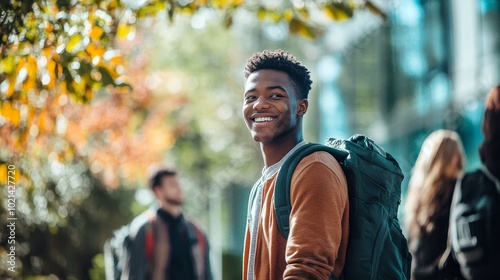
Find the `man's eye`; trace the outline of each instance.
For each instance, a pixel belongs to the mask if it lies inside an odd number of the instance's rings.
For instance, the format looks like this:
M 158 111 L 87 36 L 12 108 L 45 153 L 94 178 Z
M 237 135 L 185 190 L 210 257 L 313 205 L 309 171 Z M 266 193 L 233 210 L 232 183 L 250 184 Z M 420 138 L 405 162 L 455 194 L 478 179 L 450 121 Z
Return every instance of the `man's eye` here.
M 279 98 L 283 97 L 283 94 L 279 93 L 274 93 L 269 97 L 274 98 Z
M 250 101 L 255 99 L 255 96 L 246 96 L 245 99 L 245 101 Z

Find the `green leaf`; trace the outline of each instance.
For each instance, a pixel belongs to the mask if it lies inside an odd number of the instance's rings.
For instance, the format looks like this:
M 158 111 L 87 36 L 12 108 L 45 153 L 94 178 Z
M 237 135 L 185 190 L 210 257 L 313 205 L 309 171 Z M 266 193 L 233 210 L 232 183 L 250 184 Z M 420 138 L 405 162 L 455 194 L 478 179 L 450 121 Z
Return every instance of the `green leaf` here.
M 367 7 L 369 11 L 379 16 L 384 20 L 387 20 L 387 14 L 377 7 L 372 1 L 368 0 L 367 0 L 365 6 L 366 4 L 366 9 Z
M 57 7 L 62 10 L 63 10 L 67 8 L 69 8 L 69 7 L 71 3 L 71 1 L 69 0 L 57 0 L 56 3 L 57 3 Z
M 64 79 L 66 83 L 66 87 L 69 93 L 75 93 L 75 90 L 72 84 L 74 80 L 68 67 L 67 66 L 63 66 L 63 71 Z
M 15 68 L 15 60 L 14 56 L 7 56 L 0 61 L 0 72 L 2 72 L 8 75 L 14 74 Z
M 224 18 L 223 23 L 224 27 L 228 28 L 232 26 L 233 22 L 233 18 L 232 13 L 227 12 L 224 16 Z
M 342 3 L 332 3 L 334 4 L 324 6 L 323 9 L 324 13 L 330 18 L 337 21 L 343 21 L 348 19 L 352 17 L 353 15 L 353 9 Z
M 264 7 L 260 6 L 257 11 L 257 15 L 258 19 L 262 21 L 263 20 L 265 19 L 267 14 L 267 10 Z
M 82 60 L 81 62 L 80 60 L 80 69 L 79 67 L 78 72 L 80 76 L 84 76 L 89 75 L 93 68 L 91 64 L 87 61 L 86 60 Z
M 101 79 L 103 86 L 104 87 L 110 85 L 115 85 L 114 81 L 112 77 L 106 68 L 102 67 L 99 67 L 99 71 L 101 74 Z
M 125 87 L 129 89 L 130 90 L 134 89 L 133 88 L 129 83 L 121 82 L 123 83 L 115 84 L 116 87 Z
M 301 21 L 296 18 L 292 18 L 289 23 L 289 32 L 295 34 L 296 34 L 300 31 L 301 27 L 301 25 L 303 25 Z
M 320 34 L 320 29 L 310 24 L 295 17 L 289 22 L 289 32 L 293 34 L 297 34 L 309 39 L 313 39 L 317 38 Z

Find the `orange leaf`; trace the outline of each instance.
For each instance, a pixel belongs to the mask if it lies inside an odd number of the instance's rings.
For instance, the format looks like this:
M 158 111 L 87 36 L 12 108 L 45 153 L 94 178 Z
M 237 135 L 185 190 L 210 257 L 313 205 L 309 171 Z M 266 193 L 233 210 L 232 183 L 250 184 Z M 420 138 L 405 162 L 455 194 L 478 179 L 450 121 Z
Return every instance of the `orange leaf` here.
M 8 180 L 8 178 L 7 165 L 3 164 L 0 164 L 0 184 L 5 185 L 7 184 Z
M 45 111 L 43 111 L 40 116 L 38 124 L 40 131 L 45 131 L 49 132 L 53 130 L 54 126 L 53 120 L 51 118 L 49 114 Z
M 55 61 L 51 59 L 50 59 L 47 64 L 47 69 L 49 74 L 50 80 L 48 84 L 47 83 L 47 88 L 50 89 L 54 88 L 56 80 L 56 73 L 55 69 L 57 65 Z
M 47 59 L 48 60 L 49 60 L 52 54 L 52 52 L 51 48 L 47 47 L 42 50 L 42 51 L 44 55 Z
M 97 26 L 93 26 L 89 35 L 89 36 L 92 40 L 93 41 L 99 41 L 99 40 L 104 32 L 104 31 L 101 27 Z
M 0 110 L 0 114 L 9 121 L 15 126 L 18 126 L 20 122 L 20 111 L 12 106 L 10 102 L 4 102 L 3 106 Z
M 10 168 L 5 164 L 0 164 L 0 183 L 3 185 L 14 185 L 11 183 L 16 183 L 20 181 L 21 175 L 19 169 L 17 168 L 12 169 L 12 165 Z

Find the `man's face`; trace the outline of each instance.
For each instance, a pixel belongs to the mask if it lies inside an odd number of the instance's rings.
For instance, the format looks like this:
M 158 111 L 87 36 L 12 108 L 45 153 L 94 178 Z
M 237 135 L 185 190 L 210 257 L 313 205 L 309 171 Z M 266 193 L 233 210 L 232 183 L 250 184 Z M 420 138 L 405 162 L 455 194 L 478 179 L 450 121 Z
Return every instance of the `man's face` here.
M 245 83 L 244 100 L 242 111 L 246 124 L 254 140 L 265 144 L 289 135 L 299 126 L 299 120 L 298 115 L 303 115 L 307 109 L 307 100 L 298 100 L 298 94 L 293 86 L 287 73 L 282 71 L 263 69 L 249 75 Z
M 156 188 L 155 193 L 158 198 L 165 203 L 178 206 L 182 205 L 184 201 L 184 196 L 179 183 L 177 176 L 173 175 L 174 176 L 163 176 L 161 180 L 161 185 Z

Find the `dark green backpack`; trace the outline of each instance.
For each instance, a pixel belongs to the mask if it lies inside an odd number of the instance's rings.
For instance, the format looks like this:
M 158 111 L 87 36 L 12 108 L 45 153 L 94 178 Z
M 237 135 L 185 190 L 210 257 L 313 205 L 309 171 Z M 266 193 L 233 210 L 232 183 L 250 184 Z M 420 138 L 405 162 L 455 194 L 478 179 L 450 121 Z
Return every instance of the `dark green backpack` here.
M 411 255 L 408 250 L 407 239 L 403 236 L 397 216 L 401 193 L 401 183 L 404 177 L 397 161 L 388 153 L 378 146 L 368 137 L 361 135 L 355 135 L 346 140 L 327 139 L 327 145 L 309 143 L 301 147 L 283 164 L 278 175 L 275 190 L 275 212 L 281 234 L 287 239 L 289 232 L 289 218 L 291 209 L 290 196 L 290 190 L 291 178 L 298 163 L 306 156 L 317 151 L 326 151 L 333 155 L 340 164 L 347 179 L 350 208 L 349 217 L 349 235 L 345 267 L 340 278 L 357 280 L 372 279 L 410 279 Z

